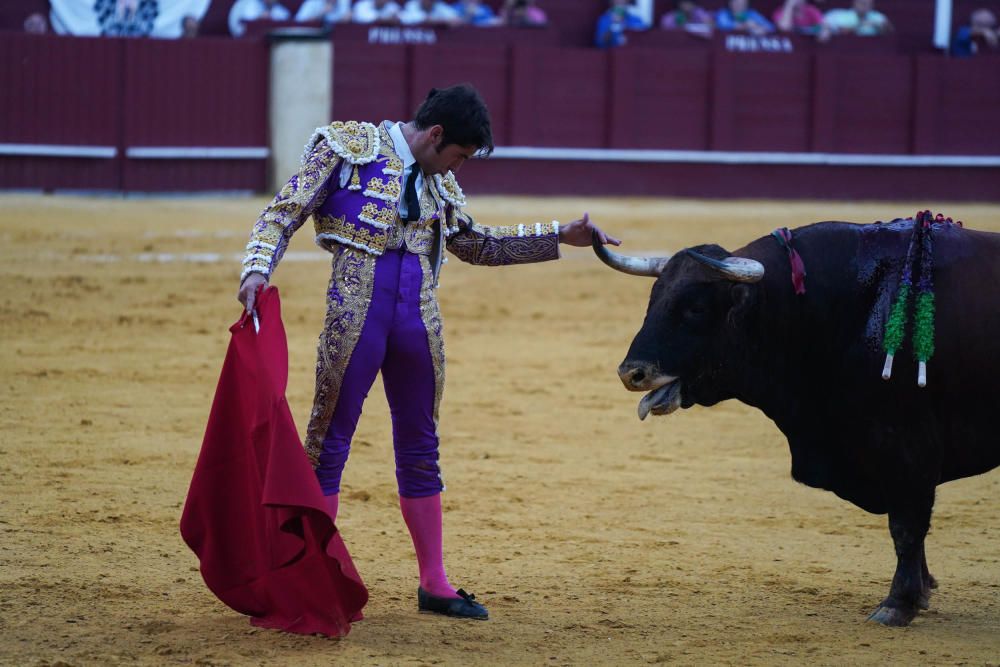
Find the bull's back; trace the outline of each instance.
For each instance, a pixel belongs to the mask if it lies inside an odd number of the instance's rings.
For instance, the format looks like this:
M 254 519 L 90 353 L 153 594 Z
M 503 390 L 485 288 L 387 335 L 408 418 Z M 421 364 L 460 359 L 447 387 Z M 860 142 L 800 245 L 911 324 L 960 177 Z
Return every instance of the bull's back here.
M 802 340 L 826 340 L 830 344 L 810 346 L 818 364 L 808 376 L 807 390 L 815 395 L 811 423 L 837 424 L 820 434 L 810 429 L 801 449 L 814 457 L 829 457 L 828 469 L 836 469 L 834 458 L 843 464 L 831 483 L 844 487 L 824 486 L 846 497 L 858 489 L 878 491 L 869 483 L 880 480 L 887 466 L 897 466 L 902 461 L 935 468 L 940 483 L 982 473 L 1000 465 L 1000 303 L 1000 234 L 969 230 L 955 226 L 935 225 L 933 232 L 933 285 L 935 297 L 935 352 L 928 365 L 928 386 L 917 388 L 917 367 L 912 348 L 915 300 L 911 296 L 905 343 L 897 353 L 890 382 L 881 380 L 884 328 L 898 285 L 913 225 L 900 220 L 898 224 L 870 225 L 828 222 L 794 230 L 805 258 L 807 291 L 801 300 L 816 330 L 804 332 Z M 854 496 L 847 498 L 868 509 L 879 503 Z M 853 415 L 851 420 L 839 419 L 844 413 Z

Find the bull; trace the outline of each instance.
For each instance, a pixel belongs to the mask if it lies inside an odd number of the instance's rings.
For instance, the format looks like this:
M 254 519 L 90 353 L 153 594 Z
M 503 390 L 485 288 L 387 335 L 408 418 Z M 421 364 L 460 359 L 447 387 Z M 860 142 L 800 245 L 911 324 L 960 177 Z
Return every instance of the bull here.
M 882 380 L 882 337 L 914 224 L 911 219 L 871 225 L 836 222 L 817 223 L 792 230 L 792 245 L 806 266 L 805 293 L 794 290 L 789 249 L 767 235 L 732 253 L 715 244 L 682 250 L 672 257 L 640 258 L 616 254 L 595 240 L 594 251 L 610 267 L 634 275 L 655 277 L 645 318 L 617 372 L 628 391 L 647 392 L 639 403 L 639 417 L 670 414 L 678 409 L 736 399 L 763 411 L 788 439 L 793 479 L 808 486 L 830 491 L 870 513 L 886 514 L 898 561 L 888 595 L 868 618 L 888 626 L 907 626 L 928 603 L 937 582 L 928 570 L 924 547 L 938 484 L 987 472 L 1000 464 L 1000 250 L 1000 235 L 939 223 L 932 225 L 937 312 L 936 349 L 924 387 L 918 386 L 910 341 L 898 351 L 895 371 L 888 382 Z

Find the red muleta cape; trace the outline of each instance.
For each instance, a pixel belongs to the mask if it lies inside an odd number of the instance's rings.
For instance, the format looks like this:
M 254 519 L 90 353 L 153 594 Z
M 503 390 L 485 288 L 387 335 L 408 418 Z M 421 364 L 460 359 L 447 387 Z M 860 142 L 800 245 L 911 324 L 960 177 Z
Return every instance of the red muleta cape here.
M 280 316 L 280 301 L 276 287 L 260 293 L 256 306 L 261 330 L 255 334 L 253 321 L 245 315 L 230 328 L 232 336 L 180 524 L 181 536 L 200 559 L 200 571 L 209 589 L 234 610 L 250 616 L 253 625 L 304 634 L 347 635 L 351 621 L 359 620 L 369 595 L 324 504 L 321 489 L 302 446 L 285 397 L 288 372 L 287 342 Z

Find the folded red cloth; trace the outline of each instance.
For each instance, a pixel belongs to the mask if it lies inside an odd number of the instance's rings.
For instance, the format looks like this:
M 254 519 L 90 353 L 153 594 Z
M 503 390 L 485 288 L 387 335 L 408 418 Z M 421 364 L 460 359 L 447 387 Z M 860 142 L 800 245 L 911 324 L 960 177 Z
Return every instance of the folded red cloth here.
M 369 595 L 325 506 L 320 487 L 302 446 L 285 397 L 288 371 L 287 343 L 280 315 L 280 299 L 275 287 L 261 293 L 256 303 L 260 332 L 246 315 L 230 328 L 232 336 L 180 524 L 181 536 L 200 559 L 201 573 L 209 589 L 234 610 L 250 616 L 253 625 L 306 634 L 347 635 L 352 620 L 359 620 Z

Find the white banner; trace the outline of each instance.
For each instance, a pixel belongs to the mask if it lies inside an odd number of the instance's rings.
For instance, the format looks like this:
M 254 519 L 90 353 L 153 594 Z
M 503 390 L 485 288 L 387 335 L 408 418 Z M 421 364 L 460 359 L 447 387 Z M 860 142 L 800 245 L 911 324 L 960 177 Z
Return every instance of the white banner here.
M 201 21 L 212 0 L 51 0 L 51 23 L 56 33 L 80 36 L 146 36 L 168 38 L 176 38 L 182 35 L 182 20 L 189 15 Z

